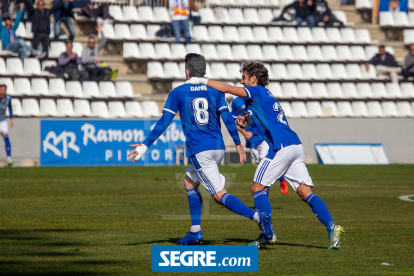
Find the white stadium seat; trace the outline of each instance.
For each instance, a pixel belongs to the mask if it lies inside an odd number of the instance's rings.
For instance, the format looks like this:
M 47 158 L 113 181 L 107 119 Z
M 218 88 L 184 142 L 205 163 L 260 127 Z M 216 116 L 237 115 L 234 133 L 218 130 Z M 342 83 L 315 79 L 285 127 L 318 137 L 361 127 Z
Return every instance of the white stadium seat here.
M 368 114 L 369 117 L 382 117 L 383 115 L 382 109 L 380 103 L 376 101 L 371 101 L 373 102 L 367 102 L 367 106 Z
M 307 27 L 297 28 L 297 34 L 300 39 L 301 42 L 313 42 L 313 38 L 312 33 L 310 29 L 310 28 Z
M 283 64 L 272 64 L 271 66 L 272 76 L 273 74 L 273 79 L 276 79 L 283 80 L 288 78 L 287 69 L 286 71 L 286 66 Z
M 357 91 L 355 84 L 356 83 L 342 83 L 342 93 L 344 98 L 353 99 L 354 99 L 358 98 Z
M 307 56 L 313 61 L 320 61 L 324 60 L 320 46 L 308 46 L 307 49 Z
M 289 118 L 295 117 L 293 115 L 293 112 L 291 106 L 289 102 L 280 102 L 280 104 L 286 117 Z
M 138 9 L 138 16 L 140 21 L 143 21 L 150 22 L 154 21 L 154 17 L 152 7 L 150 6 L 139 6 Z
M 309 60 L 305 46 L 294 46 L 290 49 L 292 49 L 293 60 L 296 61 L 305 61 Z
M 297 36 L 296 28 L 290 27 L 286 27 L 284 28 L 283 29 L 283 35 L 284 39 L 286 42 L 295 43 L 299 41 L 298 34 Z
M 350 46 L 345 45 L 341 45 L 336 47 L 337 56 L 338 60 L 345 61 L 349 61 L 353 60 L 353 55 L 352 57 L 351 51 L 349 47 Z
M 13 111 L 13 115 L 16 116 L 22 116 L 23 114 L 21 102 L 20 100 L 16 98 L 12 98 L 12 103 L 11 101 Z M 8 108 L 7 111 L 8 113 Z
M 387 98 L 387 92 L 384 84 L 382 83 L 372 83 L 371 85 L 372 95 L 373 93 L 373 98 L 378 99 L 383 98 Z
M 53 41 L 50 43 L 49 56 L 51 58 L 58 58 L 60 55 L 61 54 L 66 51 L 66 46 L 64 42 L 58 41 Z M 105 37 L 107 37 L 106 35 Z
M 379 12 L 379 24 L 381 27 L 388 26 L 395 26 L 394 19 L 391 12 Z
M 202 54 L 200 45 L 196 44 L 187 44 L 186 47 L 186 53 L 193 53 Z
M 79 42 L 73 42 L 73 47 L 72 51 L 78 55 L 78 57 L 81 57 L 82 56 L 83 48 L 82 44 Z
M 39 60 L 36 58 L 26 58 L 24 61 L 24 73 L 29 74 L 40 75 L 41 73 L 41 66 Z M 46 73 L 42 75 L 48 75 L 48 73 Z
M 142 102 L 142 106 L 143 116 L 146 117 L 159 117 L 160 115 L 157 103 L 154 101 L 144 101 Z
M 99 84 L 99 95 L 100 97 L 109 98 L 117 98 L 115 86 L 113 82 L 111 81 L 100 81 Z
M 240 64 L 236 63 L 227 63 L 226 66 L 226 70 L 228 78 L 233 79 L 241 79 L 240 66 Z
M 230 8 L 232 9 L 228 9 L 229 20 L 230 20 L 229 22 L 237 24 L 242 24 L 244 21 L 243 13 L 242 13 L 241 9 L 235 8 Z
M 407 13 L 405 12 L 395 11 L 397 12 L 393 12 L 394 20 L 395 27 L 396 26 L 401 27 L 405 27 L 409 26 L 409 22 Z
M 303 77 L 301 67 L 299 64 L 289 64 L 287 65 L 288 79 L 299 80 L 303 79 Z
M 23 72 L 23 66 L 22 62 L 20 58 L 8 58 L 6 61 L 6 69 L 8 74 L 24 75 L 28 75 Z
M 366 61 L 367 59 L 366 55 L 365 54 L 364 48 L 361 46 L 351 46 L 351 49 L 352 59 L 356 61 Z
M 281 45 L 277 46 L 277 51 L 279 54 L 280 59 L 283 60 L 289 61 L 294 60 L 293 54 L 289 45 Z
M 233 56 L 233 52 L 231 46 L 227 44 L 226 44 L 217 45 L 217 49 L 218 59 L 221 60 L 234 60 Z
M 252 40 L 259 42 L 265 42 L 269 41 L 268 34 L 268 32 L 266 28 L 264 27 L 253 27 L 253 33 L 254 39 Z
M 338 28 L 327 28 L 326 31 L 327 37 L 329 42 L 334 43 L 341 43 L 342 41 L 341 33 L 340 32 Z
M 171 52 L 170 45 L 167 43 L 158 43 L 156 44 L 155 45 L 155 51 L 156 59 L 170 59 L 172 55 Z
M 237 42 L 241 40 L 240 39 L 238 35 L 238 31 L 236 27 L 232 26 L 227 26 L 223 27 L 223 32 L 225 41 L 233 42 Z
M 268 36 L 269 42 L 283 42 L 285 41 L 283 35 L 282 29 L 279 27 L 269 27 L 268 30 Z
M 321 117 L 325 116 L 323 114 L 322 108 L 320 102 L 316 101 L 310 101 L 306 103 L 306 105 L 308 113 L 308 117 Z
M 31 86 L 30 82 L 28 78 L 15 78 L 14 81 L 14 90 L 16 95 L 32 95 Z
M 261 47 L 258 45 L 248 45 L 247 48 L 248 59 L 255 60 L 264 60 L 265 58 L 263 55 L 262 51 L 262 47 Z
M 298 94 L 296 84 L 292 82 L 284 82 L 282 85 L 283 96 L 286 98 L 298 98 Z
M 125 103 L 125 113 L 127 117 L 131 117 L 138 118 L 143 117 L 143 115 L 141 105 L 139 102 L 135 101 L 128 101 L 126 102 Z
M 343 22 L 344 24 L 345 25 L 349 24 L 348 23 L 347 17 L 344 11 L 342 10 L 333 10 L 332 12 L 338 20 Z
M 32 78 L 31 81 L 31 86 L 32 94 L 35 95 L 45 95 L 45 96 L 49 95 L 49 89 L 47 81 L 45 78 Z
M 352 107 L 350 102 L 346 101 L 341 101 L 337 103 L 338 117 L 353 117 L 353 112 Z
M 326 33 L 325 28 L 315 27 L 316 28 L 312 28 L 312 34 L 314 43 L 315 42 L 324 43 L 328 42 L 328 38 Z
M 83 96 L 90 98 L 88 97 L 98 98 L 100 97 L 98 85 L 96 81 L 84 81 L 82 82 Z
M 120 39 L 131 39 L 131 36 L 129 26 L 126 24 L 115 24 L 114 29 L 115 34 L 115 38 Z
M 403 98 L 414 98 L 414 87 L 412 83 L 401 83 L 400 86 L 401 93 Z
M 199 11 L 199 13 L 201 17 L 201 22 L 204 23 L 212 23 L 216 22 L 216 19 L 213 10 L 209 8 L 200 8 Z
M 121 6 L 115 5 L 109 5 L 108 12 L 115 20 L 122 21 L 123 19 L 123 13 L 121 9 Z
M 172 44 L 171 47 L 171 58 L 174 59 L 183 59 L 181 58 L 185 57 L 186 53 L 185 45 L 181 44 Z
M 362 79 L 366 79 L 366 76 L 361 72 L 361 68 L 360 65 L 356 64 L 347 64 L 346 66 L 346 70 L 348 78 L 349 79 L 353 79 L 357 80 Z
M 297 118 L 304 117 L 308 117 L 308 112 L 306 106 L 304 102 L 292 102 L 291 105 L 293 113 L 292 115 Z
M 116 93 L 118 97 L 126 97 L 131 98 L 139 96 L 140 95 L 135 95 L 132 87 L 131 83 L 127 81 L 120 81 L 116 82 L 116 89 L 117 93 Z
M 399 117 L 397 108 L 395 102 L 391 101 L 385 101 L 387 102 L 382 102 L 381 105 L 384 117 Z
M 223 30 L 221 26 L 209 26 L 208 29 L 209 37 L 211 41 L 224 41 L 224 35 Z
M 343 96 L 341 86 L 339 83 L 328 83 L 327 86 L 328 93 L 328 97 L 332 99 L 339 99 L 343 98 Z
M 359 43 L 362 43 L 367 44 L 371 43 L 371 38 L 370 33 L 368 29 L 356 29 L 355 32 L 356 41 Z
M 397 102 L 398 116 L 401 117 L 413 117 L 413 112 L 412 110 L 409 102 Z
M 167 23 L 171 21 L 170 18 L 170 16 L 166 7 L 154 7 L 153 10 L 154 21 L 159 22 L 163 22 Z
M 53 117 L 57 115 L 57 110 L 55 101 L 52 99 L 40 99 L 40 109 L 39 114 L 42 116 L 51 116 Z
M 50 79 L 49 80 L 49 95 L 53 95 L 68 96 L 66 93 L 65 83 L 63 79 L 57 78 L 52 78 Z
M 272 94 L 272 95 L 278 99 L 281 98 L 283 98 L 282 90 L 281 86 L 279 82 L 270 82 L 267 88 Z
M 243 12 L 244 24 L 250 24 L 248 25 L 255 24 L 256 24 L 260 22 L 258 14 L 257 9 L 253 8 L 246 8 L 248 9 L 244 9 Z
M 90 117 L 92 116 L 90 104 L 88 100 L 82 99 L 75 99 L 74 102 L 74 115 L 77 116 Z
M 139 52 L 138 44 L 133 42 L 124 42 L 123 45 L 123 58 L 138 58 L 140 57 Z
M 348 77 L 346 69 L 344 64 L 332 64 L 331 68 L 333 77 L 335 79 L 344 80 L 348 79 Z
M 125 108 L 123 102 L 119 101 L 111 101 L 109 102 L 108 103 L 108 109 L 109 117 L 115 118 L 115 117 L 119 118 L 123 118 L 127 117 L 125 112 Z
M 211 73 L 213 74 L 213 78 L 222 79 L 228 79 L 227 72 L 226 68 L 224 63 L 212 63 L 211 66 Z
M 178 63 L 174 62 L 165 62 L 164 65 L 164 78 L 166 78 L 179 79 L 180 77 L 180 69 L 179 71 Z
M 326 117 L 337 117 L 338 115 L 337 106 L 336 108 L 336 103 L 332 101 L 323 101 L 321 105 L 322 111 L 323 116 Z
M 246 46 L 242 44 L 232 45 L 232 53 L 233 59 L 238 60 L 242 60 L 248 57 L 247 50 Z
M 156 34 L 156 32 L 160 30 L 161 29 L 161 25 L 154 24 L 150 24 L 148 25 L 147 26 L 147 38 L 150 39 L 157 39 Z
M 268 23 L 272 21 L 274 17 L 271 9 L 260 9 L 259 8 L 258 13 L 259 22 L 264 23 Z
M 335 47 L 331 45 L 324 45 L 323 47 L 322 45 L 323 60 L 326 61 L 334 61 L 338 60 L 337 53 Z
M 154 78 L 164 78 L 164 71 L 163 66 L 161 62 L 148 62 L 147 65 L 147 76 L 149 79 Z
M 388 83 L 386 84 L 387 94 L 387 98 L 402 98 L 402 95 L 400 90 L 400 86 L 398 84 L 394 83 Z
M 328 98 L 328 93 L 327 88 L 325 84 L 326 83 L 321 83 L 313 82 L 312 85 L 312 89 L 313 93 L 312 94 L 313 98 L 320 98 L 318 99 L 324 98 Z
M 354 115 L 352 116 L 357 117 L 369 117 L 368 111 L 366 106 L 365 102 L 361 101 L 355 101 L 353 102 L 352 103 L 352 107 Z
M 73 97 L 82 98 L 84 97 L 81 83 L 78 81 L 67 81 L 66 84 L 66 95 L 69 96 Z
M 275 45 L 263 45 L 262 48 L 263 52 L 263 56 L 264 56 L 266 60 L 270 60 L 274 61 L 279 60 L 279 59 L 276 47 Z
M 341 32 L 341 34 L 342 42 L 350 44 L 353 44 L 357 42 L 355 34 L 354 29 L 350 28 L 342 28 L 340 32 Z
M 95 102 L 91 102 L 91 115 L 95 117 L 105 118 L 109 118 L 108 108 L 106 102 L 102 101 L 93 101 Z
M 298 83 L 297 86 L 298 98 L 303 99 L 309 99 L 313 97 L 312 87 L 311 87 L 310 83 L 304 82 L 306 83 Z
M 208 60 L 217 60 L 218 58 L 217 49 L 216 51 L 216 46 L 213 44 L 204 44 L 201 46 L 202 50 L 202 55 Z
M 26 98 L 22 100 L 22 115 L 25 116 L 39 116 L 39 105 L 36 99 Z
M 106 23 L 105 22 L 102 26 L 103 36 L 108 39 L 116 39 L 114 28 L 114 25 Z
M 193 28 L 192 37 L 197 40 L 200 41 L 210 41 L 209 35 L 208 32 L 207 27 L 203 25 L 198 25 L 200 26 L 194 26 Z
M 66 116 L 69 117 L 75 117 L 73 105 L 71 100 L 67 99 L 57 99 L 56 107 L 57 109 L 57 114 L 55 115 L 62 117 Z
M 409 45 L 414 44 L 414 30 L 410 29 L 404 29 L 403 31 L 404 43 L 405 45 Z
M 123 13 L 122 16 L 123 20 L 128 21 L 138 21 L 139 19 L 137 9 L 133 6 L 125 6 L 121 9 L 123 9 Z M 116 19 L 115 16 L 114 19 Z
M 371 89 L 371 85 L 368 83 L 358 83 L 357 86 L 357 90 L 358 98 L 364 99 L 365 98 L 373 98 L 373 95 Z
M 141 24 L 134 24 L 130 25 L 130 33 L 131 39 L 136 40 L 143 40 L 147 39 L 147 31 L 145 25 Z
M 256 37 L 254 37 L 252 28 L 247 26 L 243 26 L 238 28 L 238 36 L 240 41 L 250 42 L 254 42 L 255 41 L 254 38 Z

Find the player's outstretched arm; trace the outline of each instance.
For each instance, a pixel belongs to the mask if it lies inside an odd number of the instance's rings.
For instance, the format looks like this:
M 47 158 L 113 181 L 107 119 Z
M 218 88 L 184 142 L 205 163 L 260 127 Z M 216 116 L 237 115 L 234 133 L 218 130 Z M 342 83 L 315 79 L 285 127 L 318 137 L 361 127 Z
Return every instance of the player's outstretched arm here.
M 241 143 L 238 133 L 237 127 L 233 118 L 233 117 L 228 110 L 227 108 L 226 110 L 221 113 L 221 116 L 226 127 L 234 142 L 236 146 L 236 149 L 239 154 L 240 158 L 240 162 L 243 163 L 247 160 L 246 155 L 242 146 Z
M 212 80 L 205 78 L 192 77 L 191 79 L 186 82 L 195 85 L 202 84 L 206 85 L 223 93 L 228 93 L 237 96 L 245 98 L 247 98 L 247 94 L 244 88 L 232 86 L 227 83 L 218 81 Z
M 133 144 L 129 146 L 132 147 L 136 147 L 135 150 L 129 153 L 128 156 L 132 162 L 138 161 L 145 153 L 147 150 L 158 138 L 167 128 L 173 119 L 175 115 L 169 112 L 164 112 L 162 116 L 153 129 L 149 135 L 144 141 L 142 144 Z

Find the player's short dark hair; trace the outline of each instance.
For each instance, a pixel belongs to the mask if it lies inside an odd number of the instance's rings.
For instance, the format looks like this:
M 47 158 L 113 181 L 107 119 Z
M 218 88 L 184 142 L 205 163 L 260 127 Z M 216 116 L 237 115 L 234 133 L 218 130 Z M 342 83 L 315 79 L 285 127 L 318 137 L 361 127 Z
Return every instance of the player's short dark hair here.
M 192 77 L 203 77 L 206 73 L 206 62 L 207 64 L 205 57 L 199 54 L 194 53 L 190 53 L 185 56 L 185 69 L 189 70 L 189 76 Z
M 5 87 L 7 90 L 7 85 L 3 84 L 0 84 L 0 88 L 3 87 Z
M 251 61 L 247 62 L 244 62 L 240 71 L 242 74 L 246 71 L 249 77 L 255 76 L 259 85 L 265 86 L 269 84 L 269 76 L 267 68 L 261 63 L 256 61 Z
M 7 17 L 3 19 L 5 20 L 4 21 L 10 20 L 11 21 L 13 20 L 9 17 Z
M 384 45 L 380 45 L 379 48 L 380 50 L 381 48 L 385 49 L 385 46 Z

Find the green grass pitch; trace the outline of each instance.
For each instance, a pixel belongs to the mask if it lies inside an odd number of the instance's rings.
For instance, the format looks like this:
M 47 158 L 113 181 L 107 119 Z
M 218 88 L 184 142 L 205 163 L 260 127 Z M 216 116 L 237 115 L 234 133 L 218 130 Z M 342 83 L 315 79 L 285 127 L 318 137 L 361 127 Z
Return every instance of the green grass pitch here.
M 16 168 L 0 170 L 0 275 L 151 275 L 150 250 L 152 245 L 172 245 L 188 231 L 190 226 L 187 196 L 179 183 L 185 167 L 88 167 L 84 168 Z M 327 251 L 328 242 L 326 230 L 313 214 L 308 206 L 290 189 L 286 196 L 281 195 L 277 186 L 273 186 L 270 193 L 275 231 L 278 237 L 278 243 L 259 251 L 259 273 L 249 273 L 253 275 L 388 275 L 414 275 L 414 202 L 402 201 L 399 196 L 414 194 L 414 165 L 366 166 L 334 166 L 310 165 L 308 168 L 315 184 L 314 190 L 327 205 L 335 221 L 346 229 L 341 248 L 337 251 Z M 257 237 L 259 233 L 257 225 L 248 219 L 234 220 L 236 215 L 216 204 L 203 192 L 206 218 L 202 223 L 205 244 L 218 245 L 244 245 Z M 239 198 L 249 206 L 253 206 L 253 200 L 249 190 L 255 169 L 254 165 L 243 165 L 242 167 L 220 166 L 221 172 L 226 174 L 229 184 L 228 191 Z M 393 264 L 387 267 L 381 263 Z

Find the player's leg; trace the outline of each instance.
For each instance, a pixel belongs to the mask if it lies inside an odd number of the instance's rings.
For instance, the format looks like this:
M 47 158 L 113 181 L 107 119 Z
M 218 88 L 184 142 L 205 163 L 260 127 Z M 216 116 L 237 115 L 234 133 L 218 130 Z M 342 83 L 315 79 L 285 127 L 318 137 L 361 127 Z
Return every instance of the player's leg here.
M 4 120 L 0 122 L 0 132 L 3 138 L 5 146 L 5 148 L 7 159 L 8 166 L 12 166 L 13 164 L 13 162 L 11 158 L 11 146 L 9 137 L 8 132 L 8 127 L 7 122 L 8 121 Z
M 259 213 L 244 204 L 236 197 L 227 192 L 225 188 L 225 178 L 220 173 L 218 167 L 224 156 L 224 150 L 209 150 L 197 154 L 192 157 L 192 161 L 197 171 L 200 182 L 207 190 L 216 202 L 222 205 L 231 211 L 238 214 L 249 218 L 259 224 L 266 233 L 269 233 L 267 214 L 263 213 Z
M 256 170 L 254 178 L 254 182 L 251 188 L 251 192 L 254 198 L 256 210 L 271 213 L 271 208 L 270 204 L 266 190 L 272 185 L 286 172 L 290 165 L 293 161 L 294 154 L 294 150 L 290 147 L 285 147 L 287 148 L 280 149 L 276 152 L 269 152 L 267 156 L 263 158 Z M 250 244 L 259 246 L 267 242 L 261 235 L 257 240 Z M 269 242 L 274 243 L 277 239 L 276 234 L 275 236 L 274 232 Z
M 344 231 L 342 227 L 338 225 L 336 225 L 325 203 L 312 191 L 313 183 L 305 164 L 305 155 L 302 145 L 295 145 L 297 150 L 296 155 L 296 160 L 291 165 L 284 176 L 302 200 L 308 204 L 312 209 L 312 211 L 315 215 L 325 226 L 329 234 L 330 244 L 329 249 L 339 248 L 340 244 L 340 238 Z
M 202 201 L 202 197 L 198 189 L 199 183 L 198 177 L 194 165 L 186 170 L 186 176 L 184 180 L 184 185 L 188 197 L 190 213 L 191 217 L 192 223 L 190 230 L 185 237 L 179 240 L 177 244 L 181 245 L 185 245 L 197 243 L 202 243 L 203 239 L 201 228 L 201 221 Z

